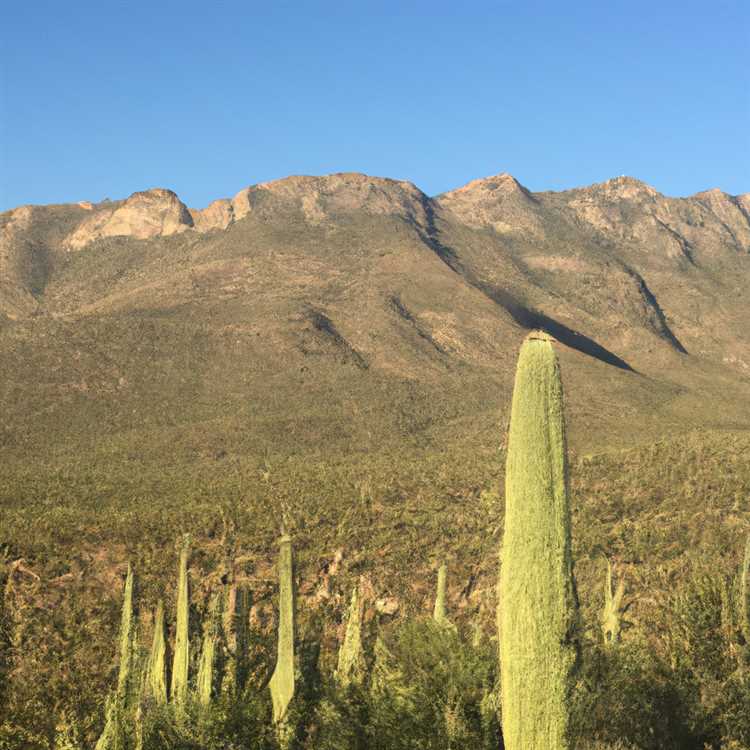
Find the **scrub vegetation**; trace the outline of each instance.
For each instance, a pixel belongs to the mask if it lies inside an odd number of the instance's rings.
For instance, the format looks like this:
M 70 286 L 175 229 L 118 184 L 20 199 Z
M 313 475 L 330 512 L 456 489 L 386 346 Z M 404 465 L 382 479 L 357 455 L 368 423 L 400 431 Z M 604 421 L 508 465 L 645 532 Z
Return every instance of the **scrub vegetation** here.
M 499 748 L 505 727 L 505 747 L 644 748 L 744 748 L 750 743 L 750 710 L 747 528 L 743 522 L 750 493 L 750 440 L 742 433 L 697 433 L 621 451 L 566 457 L 561 386 L 553 345 L 544 334 L 533 334 L 521 349 L 509 429 L 494 452 L 466 446 L 439 457 L 412 447 L 409 453 L 314 463 L 269 455 L 255 464 L 235 463 L 221 480 L 201 481 L 201 474 L 148 473 L 148 465 L 114 476 L 50 466 L 3 484 L 3 525 L 26 544 L 2 546 L 2 748 L 396 748 Z M 500 645 L 493 615 L 498 602 L 497 550 L 502 542 L 499 600 Z M 519 544 L 529 528 L 543 540 Z M 571 575 L 573 559 L 580 598 L 579 608 Z M 279 524 L 289 524 L 277 544 Z

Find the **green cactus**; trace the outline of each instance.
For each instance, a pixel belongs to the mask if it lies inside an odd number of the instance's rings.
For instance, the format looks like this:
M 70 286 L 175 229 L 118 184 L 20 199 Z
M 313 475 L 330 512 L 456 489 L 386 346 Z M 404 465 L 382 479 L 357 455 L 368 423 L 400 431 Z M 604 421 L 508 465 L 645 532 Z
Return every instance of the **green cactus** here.
M 132 566 L 128 562 L 128 565 L 121 616 L 120 635 L 120 656 L 117 692 L 121 699 L 127 698 L 130 693 L 134 668 L 136 644 L 134 614 L 133 608 L 134 578 Z
M 251 598 L 251 593 L 245 585 L 239 585 L 232 583 L 227 585 L 223 613 L 223 633 L 227 657 L 221 684 L 222 693 L 228 695 L 237 695 L 241 693 L 246 683 L 248 668 L 248 634 L 247 627 Z
M 137 637 L 134 613 L 134 576 L 132 567 L 129 562 L 125 584 L 119 637 L 120 655 L 117 690 L 107 698 L 105 717 L 105 727 L 96 745 L 96 750 L 120 750 L 123 746 L 125 734 L 125 719 L 128 708 L 137 697 L 135 688 L 137 684 Z
M 205 706 L 209 705 L 212 699 L 216 674 L 217 648 L 221 625 L 221 594 L 216 594 L 213 598 L 204 628 L 203 642 L 196 687 L 198 702 Z
M 570 705 L 571 675 L 576 659 L 577 598 L 573 576 L 562 387 L 558 362 L 549 336 L 535 331 L 526 338 L 520 351 L 513 395 L 506 468 L 505 519 L 499 591 L 500 655 L 502 694 L 503 734 L 506 750 L 567 750 L 570 746 L 568 736 Z
M 335 679 L 342 688 L 354 684 L 360 684 L 364 676 L 364 661 L 362 639 L 363 606 L 359 596 L 359 588 L 355 585 L 353 590 L 349 608 L 345 636 L 339 651 L 338 662 Z
M 117 694 L 112 694 L 107 699 L 105 713 L 105 727 L 95 746 L 95 750 L 126 750 L 126 742 L 125 723 L 123 714 L 122 703 Z
M 279 542 L 280 547 L 279 562 L 279 614 L 277 662 L 269 684 L 273 707 L 273 720 L 282 735 L 282 744 L 288 739 L 289 731 L 285 721 L 288 708 L 295 691 L 294 634 L 295 629 L 294 616 L 294 594 L 293 559 L 291 539 L 288 534 L 283 532 Z
M 154 630 L 151 649 L 146 674 L 146 694 L 158 704 L 165 704 L 167 700 L 166 663 L 166 647 L 163 600 L 159 600 L 154 617 Z
M 190 543 L 189 536 L 185 535 L 180 554 L 177 599 L 177 612 L 176 629 L 171 686 L 171 699 L 177 705 L 184 705 L 188 694 L 189 650 L 189 590 L 187 569 L 190 549 Z
M 620 641 L 622 631 L 627 625 L 623 618 L 630 605 L 624 602 L 625 587 L 624 579 L 620 579 L 616 591 L 613 590 L 612 569 L 610 561 L 606 560 L 607 567 L 604 592 L 605 596 L 604 606 L 600 618 L 602 632 L 605 646 L 610 646 Z
M 136 708 L 134 720 L 134 735 L 133 750 L 144 750 L 144 733 L 143 710 L 141 705 L 139 704 Z
M 447 566 L 444 562 L 438 570 L 437 589 L 433 613 L 433 619 L 438 623 L 445 626 L 450 626 L 451 624 L 447 617 L 446 600 L 447 578 Z

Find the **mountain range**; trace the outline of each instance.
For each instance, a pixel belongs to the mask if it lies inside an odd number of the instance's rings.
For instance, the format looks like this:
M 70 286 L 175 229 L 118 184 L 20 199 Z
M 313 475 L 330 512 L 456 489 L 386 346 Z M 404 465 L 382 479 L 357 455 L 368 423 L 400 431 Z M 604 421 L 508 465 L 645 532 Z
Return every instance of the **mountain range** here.
M 508 173 L 485 178 L 431 198 L 406 181 L 348 173 L 317 177 L 297 176 L 251 186 L 199 210 L 186 207 L 174 192 L 159 188 L 136 193 L 124 200 L 22 207 L 0 214 L 0 448 L 20 458 L 31 448 L 45 456 L 65 445 L 84 450 L 122 434 L 140 444 L 168 431 L 173 442 L 200 424 L 207 442 L 229 452 L 227 423 L 250 451 L 348 449 L 409 436 L 427 445 L 489 430 L 508 399 L 517 347 L 528 329 L 543 328 L 558 340 L 565 376 L 571 439 L 575 446 L 623 445 L 698 427 L 746 429 L 750 420 L 750 194 L 732 196 L 715 189 L 686 198 L 669 198 L 630 176 L 568 191 L 532 193 Z

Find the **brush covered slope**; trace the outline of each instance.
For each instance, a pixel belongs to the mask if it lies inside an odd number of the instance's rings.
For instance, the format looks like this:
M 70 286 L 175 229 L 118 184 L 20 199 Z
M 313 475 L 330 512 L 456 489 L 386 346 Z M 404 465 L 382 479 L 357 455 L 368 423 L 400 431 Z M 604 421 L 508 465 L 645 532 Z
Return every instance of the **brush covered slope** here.
M 430 199 L 411 183 L 356 174 L 296 177 L 250 187 L 201 211 L 187 208 L 173 192 L 155 188 L 119 201 L 19 208 L 0 215 L 0 551 L 6 564 L 4 575 L 14 722 L 48 733 L 56 710 L 71 703 L 90 737 L 101 731 L 99 705 L 117 679 L 109 647 L 116 637 L 124 572 L 129 558 L 137 568 L 144 613 L 155 609 L 178 565 L 175 538 L 190 532 L 195 549 L 189 574 L 195 607 L 209 607 L 211 583 L 227 572 L 228 539 L 238 553 L 233 575 L 252 589 L 255 623 L 272 630 L 277 521 L 287 517 L 295 540 L 300 627 L 321 607 L 330 614 L 323 650 L 336 654 L 334 624 L 344 616 L 353 584 L 368 575 L 385 619 L 431 611 L 436 568 L 448 559 L 453 583 L 447 607 L 458 624 L 479 621 L 492 634 L 497 548 L 502 521 L 503 445 L 518 347 L 530 329 L 554 336 L 566 389 L 574 552 L 583 616 L 596 624 L 603 553 L 627 573 L 628 587 L 657 603 L 633 605 L 635 617 L 664 601 L 691 559 L 730 573 L 738 562 L 748 522 L 750 476 L 750 314 L 744 292 L 750 279 L 750 198 L 710 191 L 687 198 L 668 198 L 630 177 L 559 193 L 532 193 L 505 173 Z

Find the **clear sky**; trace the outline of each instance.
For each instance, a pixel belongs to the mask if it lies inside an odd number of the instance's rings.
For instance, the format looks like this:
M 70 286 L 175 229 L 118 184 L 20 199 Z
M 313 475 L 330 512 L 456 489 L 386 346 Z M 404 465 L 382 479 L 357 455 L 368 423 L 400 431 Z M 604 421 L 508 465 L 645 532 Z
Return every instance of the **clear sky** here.
M 21 204 L 122 198 L 137 190 L 158 186 L 173 188 L 189 206 L 199 207 L 251 184 L 294 174 L 356 171 L 411 180 L 430 195 L 481 177 L 507 170 L 532 190 L 565 189 L 628 173 L 669 195 L 685 195 L 715 186 L 733 194 L 750 192 L 750 10 L 747 1 L 511 2 L 351 0 L 344 2 L 211 2 L 55 0 L 5 3 L 0 20 L 1 59 L 0 120 L 0 210 Z

